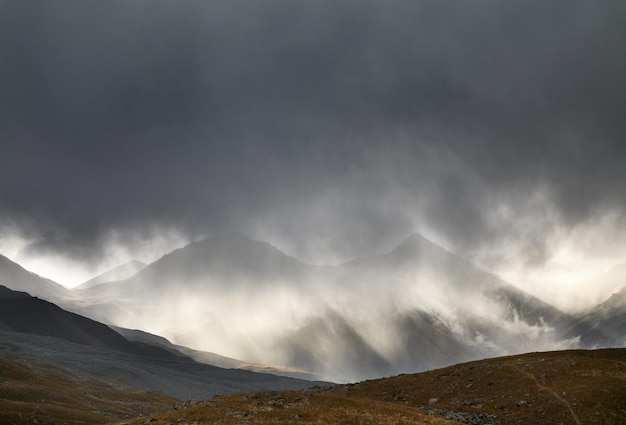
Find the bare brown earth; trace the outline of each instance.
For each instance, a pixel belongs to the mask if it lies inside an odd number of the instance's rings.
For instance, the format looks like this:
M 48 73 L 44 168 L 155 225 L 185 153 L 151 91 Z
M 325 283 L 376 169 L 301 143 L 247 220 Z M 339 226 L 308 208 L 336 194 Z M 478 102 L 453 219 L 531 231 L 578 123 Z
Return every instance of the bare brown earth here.
M 527 354 L 473 362 L 415 375 L 403 375 L 387 379 L 366 382 L 343 389 L 354 396 L 414 406 L 435 415 L 444 415 L 448 412 L 458 410 L 470 413 L 480 413 L 494 416 L 498 424 L 626 424 L 626 349 L 608 349 L 591 351 L 570 351 Z
M 489 425 L 497 424 L 626 424 L 626 348 L 592 351 L 571 351 L 527 354 L 473 362 L 419 374 L 405 375 L 324 389 L 299 391 L 216 396 L 212 400 L 191 403 L 166 413 L 130 421 L 131 424 L 151 423 L 156 425 L 180 423 L 254 425 L 301 423 L 322 424 L 415 424 L 460 423 Z M 444 418 L 459 421 L 448 423 Z

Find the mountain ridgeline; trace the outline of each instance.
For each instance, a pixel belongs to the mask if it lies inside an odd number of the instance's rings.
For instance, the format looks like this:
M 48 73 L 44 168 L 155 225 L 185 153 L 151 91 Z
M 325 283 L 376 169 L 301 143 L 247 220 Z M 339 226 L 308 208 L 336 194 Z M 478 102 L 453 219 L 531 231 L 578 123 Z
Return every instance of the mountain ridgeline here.
M 313 266 L 287 255 L 269 244 L 235 234 L 195 242 L 164 256 L 127 279 L 97 284 L 78 291 L 81 301 L 74 301 L 68 308 L 117 326 L 138 328 L 167 337 L 175 343 L 257 363 L 284 365 L 307 371 L 333 381 L 350 381 L 430 369 L 479 358 L 523 352 L 581 347 L 581 341 L 591 346 L 611 345 L 613 339 L 589 318 L 577 318 L 566 314 L 489 273 L 477 268 L 418 234 L 414 234 L 390 252 L 355 260 L 335 266 Z

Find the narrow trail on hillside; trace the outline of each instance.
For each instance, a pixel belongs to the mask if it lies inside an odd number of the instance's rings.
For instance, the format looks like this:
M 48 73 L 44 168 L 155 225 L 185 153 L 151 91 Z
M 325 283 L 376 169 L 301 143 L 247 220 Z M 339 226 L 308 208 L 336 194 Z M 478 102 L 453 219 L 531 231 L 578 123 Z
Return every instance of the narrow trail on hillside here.
M 577 425 L 582 425 L 582 424 L 569 403 L 569 402 L 560 396 L 552 389 L 540 383 L 535 376 L 515 366 L 510 366 L 524 375 L 531 379 L 535 382 L 537 386 L 544 390 L 549 392 L 558 400 L 566 406 L 572 416 L 574 420 Z

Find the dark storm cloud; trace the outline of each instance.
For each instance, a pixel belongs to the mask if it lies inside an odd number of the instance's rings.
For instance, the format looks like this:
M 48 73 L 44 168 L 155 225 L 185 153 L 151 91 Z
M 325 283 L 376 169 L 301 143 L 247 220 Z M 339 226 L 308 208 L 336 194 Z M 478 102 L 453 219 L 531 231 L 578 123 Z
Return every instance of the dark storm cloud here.
M 622 211 L 626 205 L 624 124 L 626 59 L 623 50 L 626 6 L 621 2 L 458 1 L 387 2 L 309 1 L 125 2 L 4 2 L 0 5 L 1 100 L 0 219 L 40 238 L 31 250 L 58 250 L 87 258 L 97 256 L 103 238 L 111 229 L 140 233 L 151 226 L 171 226 L 191 235 L 268 228 L 305 255 L 316 237 L 341 256 L 368 252 L 397 240 L 422 224 L 463 250 L 506 238 L 519 238 L 527 249 L 529 262 L 545 257 L 544 222 L 531 229 L 514 229 L 522 215 L 550 216 L 551 225 L 574 226 L 608 210 Z M 518 213 L 494 222 L 492 208 L 500 203 L 512 206 Z M 546 198 L 543 208 L 524 202 L 539 192 Z

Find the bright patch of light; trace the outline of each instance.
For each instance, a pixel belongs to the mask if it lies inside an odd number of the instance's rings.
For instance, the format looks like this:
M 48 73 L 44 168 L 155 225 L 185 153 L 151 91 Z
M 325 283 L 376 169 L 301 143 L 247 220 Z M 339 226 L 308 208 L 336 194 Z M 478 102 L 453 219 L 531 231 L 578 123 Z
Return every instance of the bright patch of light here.
M 184 246 L 190 241 L 180 232 L 173 230 L 160 228 L 152 230 L 147 237 L 135 237 L 125 232 L 111 232 L 104 240 L 104 253 L 101 259 L 92 264 L 59 255 L 47 254 L 36 256 L 25 254 L 29 250 L 25 249 L 34 241 L 21 236 L 16 232 L 11 232 L 5 228 L 0 235 L 0 253 L 29 271 L 67 287 L 72 288 L 94 277 L 132 260 L 136 260 L 146 263 L 151 263 L 174 249 Z

